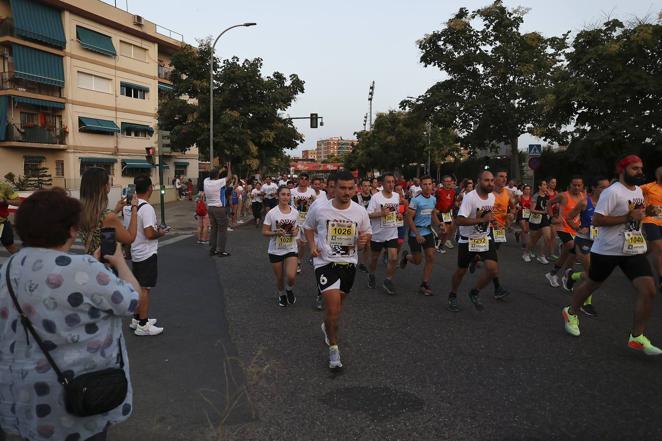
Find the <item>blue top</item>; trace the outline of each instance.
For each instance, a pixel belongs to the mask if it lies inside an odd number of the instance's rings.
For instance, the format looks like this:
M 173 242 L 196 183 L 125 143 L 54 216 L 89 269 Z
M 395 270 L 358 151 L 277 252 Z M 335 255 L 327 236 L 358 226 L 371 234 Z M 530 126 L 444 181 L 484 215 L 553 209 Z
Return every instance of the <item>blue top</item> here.
M 431 195 L 427 197 L 421 194 L 411 200 L 408 209 L 415 210 L 414 223 L 416 225 L 418 232 L 422 235 L 426 235 L 431 234 L 432 213 L 436 205 L 436 197 Z M 411 237 L 417 236 L 413 232 L 409 232 Z
M 581 228 L 589 228 L 592 224 L 592 218 L 594 214 L 595 206 L 594 206 L 590 195 L 587 195 L 586 200 L 587 198 L 587 204 L 585 209 L 581 211 L 580 216 L 580 222 Z

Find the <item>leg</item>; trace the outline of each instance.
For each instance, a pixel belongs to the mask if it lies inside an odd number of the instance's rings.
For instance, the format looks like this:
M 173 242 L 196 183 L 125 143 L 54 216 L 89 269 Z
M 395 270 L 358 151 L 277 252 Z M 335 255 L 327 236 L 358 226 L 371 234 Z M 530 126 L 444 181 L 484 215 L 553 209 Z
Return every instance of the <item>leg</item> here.
M 655 239 L 657 240 L 648 241 L 649 249 L 652 255 L 654 268 L 657 270 L 658 282 L 658 286 L 662 287 L 662 239 Z M 656 228 L 662 228 L 661 226 Z
M 381 254 L 382 250 L 372 249 L 370 253 L 370 257 L 368 261 L 369 263 L 369 274 L 374 275 L 376 271 L 378 261 L 379 257 Z
M 150 288 L 141 287 L 141 290 L 139 294 L 139 299 L 137 311 L 138 313 L 138 319 L 141 321 L 148 321 L 149 300 Z
M 272 267 L 276 281 L 276 285 L 277 289 L 279 295 L 281 295 L 284 290 L 283 273 L 284 266 L 284 262 L 280 262 L 272 263 Z
M 434 261 L 435 251 L 434 247 L 430 247 L 425 249 L 425 263 L 423 269 L 423 282 L 428 284 L 432 273 Z
M 342 308 L 342 291 L 335 289 L 330 289 L 323 292 L 325 304 L 325 318 L 324 320 L 325 328 L 329 341 L 330 347 L 338 344 L 338 322 Z
M 635 304 L 633 325 L 632 332 L 632 336 L 636 337 L 643 334 L 645 330 L 646 324 L 650 317 L 656 292 L 655 282 L 653 277 L 644 276 L 636 278 L 632 282 L 638 293 L 637 300 Z
M 219 219 L 217 219 L 218 226 L 217 235 L 218 251 L 222 253 L 226 252 L 227 232 L 228 224 L 227 207 L 219 207 Z
M 218 243 L 219 221 L 220 216 L 218 207 L 209 207 L 209 217 L 211 226 L 210 237 L 210 252 L 214 253 L 218 251 Z
M 284 260 L 284 268 L 287 285 L 287 287 L 292 288 L 294 287 L 296 278 L 297 259 L 293 257 L 290 257 Z
M 552 231 L 552 227 L 546 226 L 547 227 L 543 227 L 542 232 L 544 243 L 544 248 L 543 248 L 546 252 L 545 254 L 549 255 L 553 254 L 554 243 Z
M 476 283 L 474 289 L 479 291 L 489 284 L 491 280 L 498 276 L 498 265 L 496 261 L 492 260 L 485 260 L 485 269 L 483 273 Z
M 528 241 L 527 242 L 527 247 L 526 245 L 527 252 L 531 254 L 534 253 L 534 249 L 542 234 L 542 230 L 531 230 L 531 233 Z
M 458 267 L 454 273 L 452 277 L 451 293 L 456 293 L 459 289 L 462 280 L 467 271 L 467 268 L 464 268 Z
M 386 272 L 386 278 L 390 280 L 392 279 L 395 273 L 398 260 L 398 248 L 387 248 L 386 251 L 388 254 L 388 260 Z
M 203 219 L 203 229 L 202 240 L 206 242 L 209 241 L 209 215 L 205 215 Z

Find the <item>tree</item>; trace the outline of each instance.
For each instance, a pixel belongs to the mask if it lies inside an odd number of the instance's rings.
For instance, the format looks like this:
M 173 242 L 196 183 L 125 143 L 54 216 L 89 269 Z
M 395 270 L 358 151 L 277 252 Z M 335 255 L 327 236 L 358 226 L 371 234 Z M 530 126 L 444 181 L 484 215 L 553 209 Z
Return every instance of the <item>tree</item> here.
M 533 131 L 542 124 L 542 103 L 546 90 L 551 87 L 555 71 L 560 68 L 567 36 L 547 38 L 535 32 L 523 34 L 520 30 L 526 10 L 521 8 L 508 9 L 498 0 L 488 6 L 471 12 L 463 7 L 446 23 L 444 28 L 427 35 L 417 43 L 421 52 L 421 62 L 426 66 L 436 66 L 449 78 L 435 84 L 416 100 L 402 102 L 402 108 L 410 108 L 427 116 L 438 126 L 454 129 L 459 136 L 462 144 L 471 149 L 494 146 L 501 142 L 511 145 L 511 167 L 513 176 L 518 179 L 520 172 L 517 151 L 517 141 L 520 135 Z
M 241 62 L 236 56 L 221 62 L 214 58 L 214 150 L 215 156 L 241 163 L 254 170 L 271 166 L 275 162 L 281 161 L 285 149 L 295 149 L 303 139 L 303 135 L 298 132 L 290 120 L 280 116 L 280 112 L 290 107 L 298 95 L 304 92 L 304 83 L 295 73 L 287 77 L 278 71 L 266 77 L 262 73 L 262 60 L 258 58 Z M 172 150 L 185 150 L 194 144 L 198 146 L 201 155 L 209 155 L 209 69 L 210 41 L 206 40 L 200 43 L 197 49 L 187 46 L 173 56 L 173 91 L 165 96 L 159 110 L 159 124 L 162 129 L 171 131 Z

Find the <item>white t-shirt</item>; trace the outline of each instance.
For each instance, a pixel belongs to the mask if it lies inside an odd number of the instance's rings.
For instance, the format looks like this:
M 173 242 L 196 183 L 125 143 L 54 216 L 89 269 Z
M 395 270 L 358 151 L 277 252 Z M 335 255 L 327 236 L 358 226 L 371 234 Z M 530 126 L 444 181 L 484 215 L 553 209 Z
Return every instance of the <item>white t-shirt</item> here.
M 493 211 L 495 202 L 495 194 L 489 193 L 486 199 L 482 199 L 474 189 L 465 195 L 457 215 L 470 219 L 474 219 L 479 218 L 488 213 Z M 491 233 L 491 225 L 487 222 L 482 224 L 467 226 L 459 226 L 460 237 L 459 243 L 468 243 L 467 237 L 476 238 L 487 236 Z
M 310 207 L 313 203 L 317 197 L 315 191 L 311 187 L 307 187 L 305 191 L 301 191 L 298 187 L 291 189 L 291 204 L 299 213 L 299 225 L 302 225 L 306 217 Z
M 332 202 L 318 204 L 308 215 L 304 224 L 304 229 L 314 230 L 316 234 L 315 241 L 321 256 L 314 258 L 314 264 L 316 268 L 332 263 L 350 263 L 357 264 L 358 260 L 357 246 L 359 233 L 371 233 L 370 221 L 366 210 L 351 200 L 349 208 L 343 210 L 335 208 Z
M 279 187 L 278 185 L 272 182 L 271 184 L 266 184 L 266 183 L 262 185 L 262 192 L 263 192 L 265 196 L 263 197 L 266 199 L 271 199 L 275 198 L 276 193 Z
M 296 228 L 298 217 L 298 211 L 290 206 L 290 213 L 283 213 L 277 205 L 266 214 L 263 224 L 270 226 L 271 231 L 275 231 L 280 228 L 288 232 L 292 231 Z M 270 239 L 268 250 L 268 254 L 283 255 L 290 253 L 297 253 L 298 251 L 296 236 L 285 237 L 272 236 Z
M 397 219 L 397 215 L 399 211 L 399 205 L 400 199 L 398 194 L 394 192 L 387 198 L 382 191 L 371 196 L 367 211 L 369 214 L 379 211 L 385 211 L 385 209 L 390 209 L 390 214 L 377 218 L 371 218 L 372 241 L 377 242 L 385 242 L 393 239 L 397 239 L 398 235 Z
M 239 200 L 242 200 L 243 198 L 244 189 L 241 185 L 237 185 L 239 186 L 235 187 L 235 191 Z
M 412 185 L 409 190 L 411 195 L 412 199 L 416 197 L 422 192 L 422 188 L 420 186 Z
M 595 208 L 594 213 L 598 213 L 605 216 L 624 216 L 633 208 L 644 208 L 644 199 L 642 190 L 637 186 L 634 190 L 630 190 L 619 182 L 616 182 L 602 192 Z M 598 227 L 598 237 L 594 240 L 591 251 L 597 254 L 616 256 L 624 256 L 623 250 L 625 237 L 623 232 L 630 231 L 640 231 L 641 226 L 639 221 L 635 221 L 624 224 Z
M 320 190 L 319 193 L 316 193 L 316 198 L 327 198 L 327 194 L 326 191 L 322 190 Z
M 261 203 L 262 201 L 262 194 L 261 196 L 262 190 L 257 190 L 259 189 L 255 188 L 251 191 L 251 201 L 253 202 L 257 202 Z
M 519 197 L 520 196 L 524 193 L 516 187 L 507 187 L 513 194 Z
M 285 186 L 287 185 L 287 181 L 281 179 L 280 181 L 279 179 L 278 186 Z
M 179 189 L 181 188 L 181 181 L 178 177 L 175 182 L 175 186 L 178 190 Z
M 213 180 L 209 178 L 205 178 L 203 182 L 203 187 L 208 207 L 222 207 L 223 205 L 221 201 L 221 193 L 226 185 L 226 178 L 219 179 Z
M 135 239 L 131 246 L 131 257 L 133 262 L 142 262 L 158 252 L 158 239 L 151 240 L 146 238 L 144 231 L 145 228 L 151 227 L 156 231 L 158 227 L 156 214 L 154 208 L 148 202 L 138 210 L 137 214 L 138 218 L 137 223 L 137 234 Z M 139 198 L 138 205 L 148 201 Z M 131 215 L 130 212 L 128 218 L 130 222 Z

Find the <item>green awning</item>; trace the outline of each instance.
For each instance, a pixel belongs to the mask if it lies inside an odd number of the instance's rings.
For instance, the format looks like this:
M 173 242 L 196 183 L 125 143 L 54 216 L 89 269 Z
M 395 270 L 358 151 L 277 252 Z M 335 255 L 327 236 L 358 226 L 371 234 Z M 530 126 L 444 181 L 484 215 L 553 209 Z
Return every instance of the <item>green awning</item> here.
M 149 87 L 144 86 L 132 83 L 122 81 L 120 84 L 123 87 L 130 87 L 134 89 L 141 90 L 145 92 L 149 92 Z
M 90 163 L 103 164 L 107 164 L 116 163 L 117 159 L 115 158 L 103 157 L 81 157 L 80 159 L 81 163 Z
M 60 10 L 49 6 L 39 1 L 21 0 L 10 0 L 11 10 L 14 21 L 15 31 L 16 35 L 22 37 L 33 40 L 37 40 L 56 47 L 63 48 L 66 46 L 66 40 L 62 22 Z
M 0 97 L 0 141 L 5 141 L 8 123 L 7 113 L 8 107 L 8 95 L 4 95 Z
M 64 109 L 66 104 L 59 102 L 51 101 L 39 99 L 17 96 L 12 96 L 15 103 L 19 103 L 37 106 L 58 109 Z
M 120 132 L 119 127 L 112 121 L 93 118 L 83 117 L 79 117 L 79 130 L 85 132 L 100 133 L 107 134 L 111 134 Z
M 158 83 L 158 89 L 166 92 L 170 92 L 174 90 L 175 89 L 171 86 L 167 84 L 162 83 Z
M 46 159 L 45 156 L 37 155 L 26 155 L 25 154 L 24 159 L 36 161 L 43 161 Z
M 155 166 L 146 160 L 142 159 L 122 159 L 123 166 L 126 168 L 143 169 L 150 169 L 154 167 Z
M 109 56 L 117 56 L 111 37 L 89 29 L 80 26 L 76 26 L 76 35 L 82 47 L 89 50 Z
M 123 133 L 126 130 L 141 130 L 145 131 L 150 135 L 148 136 L 152 136 L 154 132 L 153 128 L 147 125 L 138 124 L 123 122 L 121 124 L 121 129 Z
M 180 161 L 174 161 L 174 165 L 180 167 L 188 167 L 189 163 L 190 162 Z
M 12 44 L 13 59 L 15 66 L 14 76 L 26 80 L 60 87 L 64 87 L 64 78 L 63 57 L 17 44 Z

